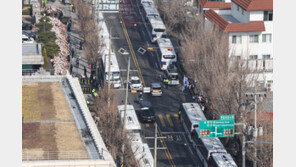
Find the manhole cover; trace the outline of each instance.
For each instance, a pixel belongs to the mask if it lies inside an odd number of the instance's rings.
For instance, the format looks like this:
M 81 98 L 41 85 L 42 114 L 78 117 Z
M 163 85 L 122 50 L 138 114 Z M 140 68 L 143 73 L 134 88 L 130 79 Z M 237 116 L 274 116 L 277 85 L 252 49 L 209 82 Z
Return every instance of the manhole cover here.
M 143 55 L 146 51 L 144 48 L 140 47 L 137 51 Z

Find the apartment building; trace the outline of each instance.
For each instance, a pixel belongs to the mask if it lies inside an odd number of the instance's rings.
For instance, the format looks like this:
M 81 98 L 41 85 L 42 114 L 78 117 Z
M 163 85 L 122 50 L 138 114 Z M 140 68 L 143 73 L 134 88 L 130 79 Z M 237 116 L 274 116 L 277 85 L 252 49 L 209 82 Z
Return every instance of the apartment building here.
M 270 91 L 272 91 L 273 75 L 273 45 L 272 41 L 273 25 L 273 0 L 232 0 L 231 4 L 231 8 L 228 10 L 222 9 L 224 10 L 212 8 L 214 9 L 205 10 L 204 14 L 206 22 L 206 25 L 213 25 L 219 28 L 220 30 L 229 34 L 229 45 L 230 49 L 229 56 L 234 59 L 239 59 L 246 60 L 249 68 L 256 71 L 256 72 L 251 75 L 257 76 L 257 83 L 264 86 Z

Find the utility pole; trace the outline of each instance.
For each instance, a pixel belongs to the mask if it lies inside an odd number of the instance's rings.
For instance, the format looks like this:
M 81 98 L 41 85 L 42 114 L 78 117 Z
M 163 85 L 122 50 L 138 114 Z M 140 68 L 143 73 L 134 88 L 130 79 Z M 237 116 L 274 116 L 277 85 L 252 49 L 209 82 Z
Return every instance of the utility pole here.
M 125 99 L 124 112 L 123 123 L 123 127 L 122 134 L 125 130 L 126 118 L 127 105 L 128 97 L 128 86 L 129 80 L 130 64 L 130 57 L 129 55 L 128 64 L 127 77 L 126 92 Z M 122 147 L 122 151 L 124 156 L 124 150 L 125 146 L 123 142 Z M 124 161 L 124 158 L 122 155 L 122 165 Z
M 109 65 L 108 68 L 108 92 L 110 92 L 111 78 L 110 79 L 111 67 L 111 28 L 110 26 L 109 39 L 109 52 L 108 65 Z
M 255 140 L 254 147 L 254 165 L 252 166 L 257 167 L 257 160 L 256 162 L 257 154 L 256 142 L 257 136 L 257 102 L 256 95 L 257 97 L 256 90 L 256 85 L 257 87 L 256 82 L 255 80 L 255 90 L 254 94 L 255 92 L 254 99 L 254 104 L 255 102 L 254 107 L 254 129 L 255 127 L 254 134 L 255 134 L 254 137 L 254 142 Z
M 155 122 L 155 132 L 154 147 L 154 167 L 158 166 L 157 165 L 157 125 Z

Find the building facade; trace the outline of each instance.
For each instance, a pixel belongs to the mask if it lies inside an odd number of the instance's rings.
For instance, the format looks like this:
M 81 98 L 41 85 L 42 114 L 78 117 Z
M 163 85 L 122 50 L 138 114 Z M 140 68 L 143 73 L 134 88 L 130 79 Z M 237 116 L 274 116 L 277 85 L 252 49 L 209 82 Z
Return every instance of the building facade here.
M 217 27 L 222 31 L 228 33 L 229 37 L 229 57 L 236 59 L 245 60 L 249 68 L 253 71 L 252 76 L 256 75 L 257 85 L 258 83 L 264 87 L 269 91 L 272 91 L 273 77 L 273 44 L 272 40 L 273 26 L 273 0 L 232 0 L 231 4 L 231 8 L 229 10 L 213 9 L 206 10 L 204 13 L 206 24 L 213 25 Z

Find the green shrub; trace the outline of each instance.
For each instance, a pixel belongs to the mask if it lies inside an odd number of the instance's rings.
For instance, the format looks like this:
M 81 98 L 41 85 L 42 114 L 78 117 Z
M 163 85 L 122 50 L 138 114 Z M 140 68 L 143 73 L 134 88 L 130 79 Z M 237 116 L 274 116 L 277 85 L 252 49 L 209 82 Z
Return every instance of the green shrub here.
M 42 54 L 44 58 L 44 63 L 43 67 L 44 69 L 48 69 L 49 65 L 47 53 L 45 47 L 43 47 Z
M 22 10 L 22 15 L 30 15 L 31 13 L 29 9 L 25 9 L 27 10 Z
M 63 17 L 62 16 L 61 21 L 65 26 L 67 23 L 70 19 L 69 17 Z
M 58 45 L 56 43 L 50 42 L 45 44 L 44 45 L 45 50 L 46 48 L 47 56 L 50 56 L 48 57 L 52 58 L 59 53 L 60 50 Z
M 52 42 L 53 44 L 57 38 L 56 37 L 55 33 L 51 31 L 42 31 L 38 33 L 38 37 L 37 42 L 43 43 L 43 44 Z
M 39 19 L 39 23 L 36 25 L 39 30 L 39 32 L 40 32 L 44 31 L 44 24 L 45 24 L 45 31 L 49 31 L 52 29 L 53 26 L 50 22 L 49 24 L 50 20 L 47 16 L 46 18 L 45 16 L 45 21 L 46 19 L 45 23 L 44 23 L 43 19 L 44 17 L 43 17 Z

